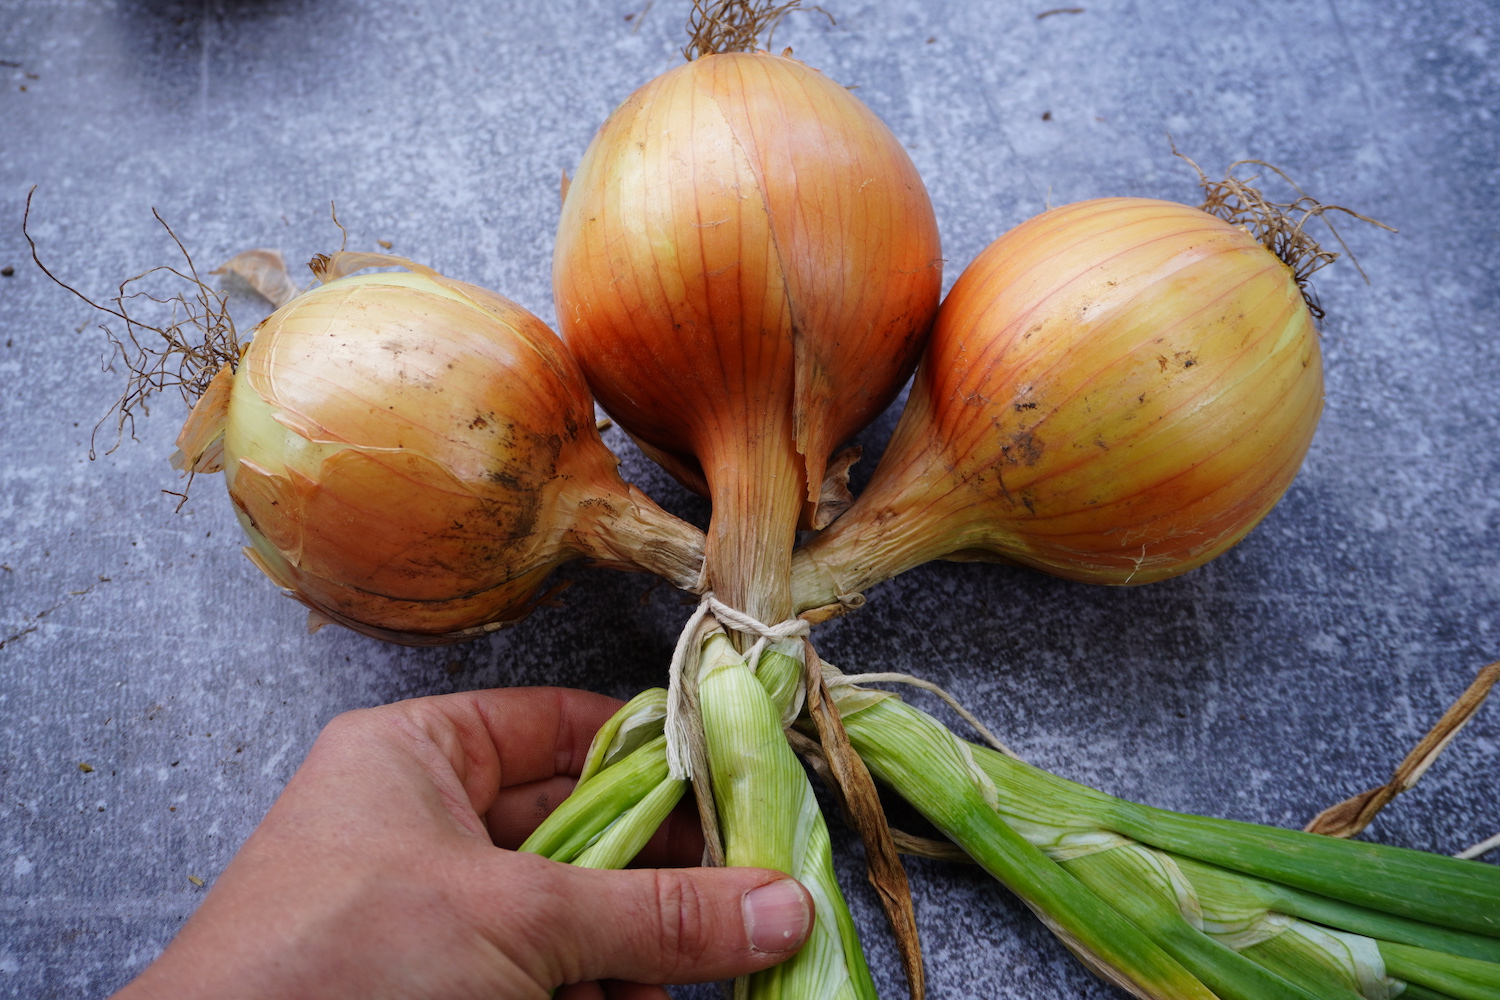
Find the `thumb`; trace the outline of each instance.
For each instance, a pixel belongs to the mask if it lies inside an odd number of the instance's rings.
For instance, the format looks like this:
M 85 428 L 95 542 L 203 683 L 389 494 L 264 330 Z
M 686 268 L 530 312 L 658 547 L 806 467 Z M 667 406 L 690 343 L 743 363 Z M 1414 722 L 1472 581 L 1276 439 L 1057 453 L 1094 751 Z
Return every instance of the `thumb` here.
M 547 986 L 597 979 L 617 979 L 654 984 L 714 981 L 752 973 L 786 960 L 801 948 L 816 915 L 811 895 L 795 879 L 775 870 L 743 868 L 696 868 L 601 871 L 556 864 L 547 901 L 527 937 L 539 947 L 542 978 L 554 979 Z

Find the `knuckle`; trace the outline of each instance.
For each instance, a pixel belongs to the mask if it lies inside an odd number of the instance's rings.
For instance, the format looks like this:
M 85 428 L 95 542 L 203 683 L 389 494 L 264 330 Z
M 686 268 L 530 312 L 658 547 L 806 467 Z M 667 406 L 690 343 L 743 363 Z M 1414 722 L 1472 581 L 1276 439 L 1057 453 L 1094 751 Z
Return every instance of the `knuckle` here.
M 350 710 L 333 717 L 321 732 L 320 739 L 335 743 L 362 743 L 368 741 L 408 740 L 417 734 L 417 722 L 409 702 L 399 702 L 388 705 Z
M 369 723 L 363 713 L 369 710 L 355 710 L 336 715 L 325 724 L 315 739 L 309 755 L 308 761 L 322 760 L 341 757 L 351 745 L 356 745 L 363 741 Z
M 333 717 L 323 728 L 323 735 L 339 735 L 362 727 L 365 723 L 364 716 L 368 713 L 369 709 L 358 709 L 343 712 Z
M 674 974 L 699 966 L 712 948 L 711 907 L 694 879 L 678 871 L 663 869 L 656 871 L 656 899 L 658 910 L 658 952 Z
M 370 731 L 378 725 L 380 709 L 372 708 L 345 711 L 335 716 L 323 727 L 321 738 L 332 740 L 341 740 L 359 736 Z

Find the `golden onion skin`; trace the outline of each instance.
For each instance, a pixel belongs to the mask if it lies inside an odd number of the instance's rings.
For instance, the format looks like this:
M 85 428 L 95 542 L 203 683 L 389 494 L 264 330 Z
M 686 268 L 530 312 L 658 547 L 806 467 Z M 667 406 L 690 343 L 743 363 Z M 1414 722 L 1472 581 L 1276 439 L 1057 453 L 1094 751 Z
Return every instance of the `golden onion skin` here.
M 560 341 L 537 317 L 493 292 L 424 271 L 343 277 L 291 300 L 259 326 L 233 377 L 222 441 L 224 469 L 231 499 L 252 546 L 246 552 L 268 576 L 327 618 L 379 637 L 416 644 L 467 638 L 524 617 L 544 579 L 557 564 L 580 555 L 628 559 L 598 537 L 602 520 L 671 521 L 618 478 L 615 459 L 598 437 L 588 387 Z M 695 532 L 682 525 L 691 550 Z
M 590 145 L 566 194 L 554 257 L 553 282 L 561 331 L 605 409 L 680 479 L 708 490 L 731 532 L 710 530 L 710 549 L 735 548 L 734 563 L 784 563 L 794 534 L 786 512 L 818 499 L 829 454 L 889 404 L 912 369 L 939 304 L 942 256 L 932 207 L 914 165 L 889 129 L 847 89 L 795 59 L 759 52 L 707 55 L 671 70 L 640 88 L 613 113 Z M 719 596 L 750 611 L 776 583 L 736 585 L 716 579 Z M 779 484 L 769 498 L 759 484 Z M 750 538 L 777 534 L 760 545 Z
M 1010 231 L 983 251 L 962 275 L 943 304 L 907 407 L 867 492 L 804 555 L 798 572 L 802 606 L 821 604 L 829 589 L 852 592 L 931 558 L 995 558 L 1092 584 L 1140 584 L 1172 577 L 1204 564 L 1237 543 L 1269 512 L 1291 483 L 1309 447 L 1323 404 L 1323 375 L 1316 328 L 1290 268 L 1243 231 L 1197 209 L 1159 200 L 1117 198 L 1082 202 L 1046 212 Z

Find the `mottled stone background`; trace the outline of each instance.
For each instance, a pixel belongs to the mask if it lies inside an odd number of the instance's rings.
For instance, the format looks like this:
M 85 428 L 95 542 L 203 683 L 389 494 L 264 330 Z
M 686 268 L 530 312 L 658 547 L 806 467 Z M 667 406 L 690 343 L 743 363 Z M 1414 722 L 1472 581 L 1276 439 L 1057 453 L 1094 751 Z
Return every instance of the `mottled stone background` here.
M 157 207 L 203 263 L 251 246 L 281 246 L 294 261 L 337 245 L 327 206 L 335 198 L 355 248 L 390 240 L 396 251 L 501 291 L 551 319 L 548 272 L 560 177 L 616 102 L 678 59 L 685 0 L 486 2 L 475 0 L 0 0 L 0 269 L 0 448 L 0 995 L 99 998 L 124 982 L 163 947 L 211 884 L 331 716 L 348 708 L 480 686 L 567 683 L 623 696 L 660 681 L 684 606 L 642 577 L 572 567 L 568 602 L 490 640 L 451 649 L 403 650 L 335 629 L 307 636 L 302 613 L 246 562 L 221 486 L 209 479 L 177 514 L 167 456 L 183 410 L 164 402 L 116 452 L 88 461 L 89 432 L 118 390 L 89 311 L 32 266 L 19 231 L 24 197 L 38 184 L 32 229 L 55 271 L 92 296 L 172 255 L 150 209 Z M 1081 0 L 1083 10 L 1039 17 L 1054 0 L 825 0 L 838 23 L 794 16 L 776 36 L 871 104 L 908 146 L 934 197 L 952 278 L 990 239 L 1047 205 L 1107 194 L 1196 199 L 1191 173 L 1170 155 L 1167 134 L 1204 165 L 1255 156 L 1279 163 L 1310 191 L 1389 221 L 1401 235 L 1346 227 L 1371 283 L 1344 265 L 1322 275 L 1327 412 L 1304 469 L 1284 501 L 1246 542 L 1211 566 L 1151 588 L 1108 591 L 996 566 L 933 564 L 873 592 L 867 611 L 820 629 L 824 655 L 847 668 L 916 670 L 950 688 L 1032 760 L 1110 791 L 1173 808 L 1295 827 L 1332 801 L 1377 783 L 1482 665 L 1500 655 L 1500 349 L 1496 345 L 1500 219 L 1500 10 L 1493 1 Z M 1107 995 L 1004 890 L 971 869 L 912 864 L 934 997 L 1049 998 Z M 1366 836 L 1449 853 L 1500 830 L 1500 708 L 1491 707 Z M 899 996 L 901 978 L 848 831 L 834 823 L 842 870 L 884 995 Z M 700 524 L 706 511 L 612 431 L 627 477 Z M 887 414 L 862 440 L 876 452 L 895 419 Z M 242 326 L 258 318 L 254 301 L 237 299 Z

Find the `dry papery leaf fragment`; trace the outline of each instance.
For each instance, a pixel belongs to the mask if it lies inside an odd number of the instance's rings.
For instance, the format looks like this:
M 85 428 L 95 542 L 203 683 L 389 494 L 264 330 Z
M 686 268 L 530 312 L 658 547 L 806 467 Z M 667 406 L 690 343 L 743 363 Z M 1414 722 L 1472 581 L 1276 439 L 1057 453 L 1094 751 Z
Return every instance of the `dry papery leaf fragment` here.
M 301 290 L 290 278 L 282 252 L 277 249 L 258 248 L 244 251 L 231 258 L 210 273 L 214 275 L 231 275 L 240 279 L 254 292 L 278 308 L 299 294 Z
M 1500 676 L 1500 660 L 1481 669 L 1474 680 L 1433 727 L 1403 760 L 1386 783 L 1343 801 L 1322 811 L 1304 828 L 1308 832 L 1343 838 L 1353 837 L 1365 829 L 1382 809 L 1399 794 L 1412 788 L 1426 771 L 1481 707 Z M 1481 844 L 1463 853 L 1472 857 L 1470 852 L 1485 846 Z
M 867 877 L 878 896 L 897 943 L 912 1000 L 921 1000 L 925 995 L 925 978 L 920 941 L 909 883 L 871 773 L 851 745 L 835 703 L 829 698 L 822 663 L 810 641 L 803 639 L 806 656 L 806 708 L 816 728 L 826 771 L 821 773 L 860 836 L 866 852 Z

